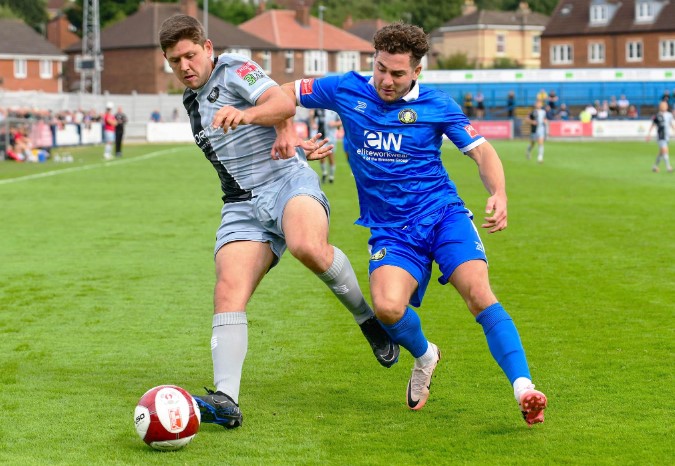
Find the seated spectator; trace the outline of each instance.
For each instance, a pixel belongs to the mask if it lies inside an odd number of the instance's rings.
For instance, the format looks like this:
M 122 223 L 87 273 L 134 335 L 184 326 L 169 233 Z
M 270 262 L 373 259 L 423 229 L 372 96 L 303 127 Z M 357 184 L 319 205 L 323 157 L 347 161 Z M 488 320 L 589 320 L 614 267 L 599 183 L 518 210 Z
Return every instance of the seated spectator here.
M 556 119 L 563 120 L 568 120 L 570 115 L 566 104 L 565 103 L 561 103 L 559 111 L 557 112 Z
M 618 104 L 617 100 L 615 96 L 611 96 L 610 100 L 608 104 L 609 108 L 609 116 L 612 117 L 618 117 L 619 115 L 619 111 Z
M 628 110 L 630 103 L 628 99 L 627 99 L 625 95 L 621 95 L 618 101 L 617 102 L 618 108 L 618 112 L 620 117 L 624 117 L 627 116 Z
M 591 104 L 590 104 L 585 107 L 585 111 L 590 115 L 591 119 L 592 119 L 596 118 L 597 114 L 597 110 L 595 106 Z
M 579 116 L 579 120 L 583 123 L 590 123 L 593 117 L 588 109 L 593 107 L 591 106 L 587 106 L 580 112 Z
M 637 119 L 638 117 L 638 112 L 636 106 L 631 104 L 628 108 L 626 114 L 627 118 L 632 119 Z
M 597 113 L 597 118 L 600 119 L 608 119 L 610 114 L 609 108 L 609 104 L 607 100 L 604 100 Z
M 553 108 L 548 105 L 547 104 L 545 108 L 546 116 L 546 117 L 549 121 L 557 119 L 557 113 L 554 108 Z

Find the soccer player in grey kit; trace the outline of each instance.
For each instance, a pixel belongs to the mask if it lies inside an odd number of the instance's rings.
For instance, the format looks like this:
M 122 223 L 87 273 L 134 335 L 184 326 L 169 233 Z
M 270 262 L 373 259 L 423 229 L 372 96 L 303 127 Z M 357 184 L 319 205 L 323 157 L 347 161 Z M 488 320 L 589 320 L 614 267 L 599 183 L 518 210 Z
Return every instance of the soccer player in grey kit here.
M 278 261 L 286 249 L 325 283 L 356 320 L 380 364 L 388 368 L 398 360 L 399 348 L 387 335 L 364 298 L 349 260 L 342 251 L 328 242 L 329 202 L 320 188 L 318 176 L 308 165 L 305 154 L 290 145 L 282 149 L 284 155 L 272 150 L 277 134 L 273 126 L 294 115 L 296 105 L 257 64 L 240 55 L 225 53 L 215 58 L 212 42 L 206 38 L 202 25 L 192 17 L 179 14 L 168 18 L 160 27 L 159 40 L 163 53 L 176 77 L 186 86 L 183 98 L 196 142 L 217 172 L 224 195 L 220 226 L 216 233 L 215 256 L 216 279 L 211 343 L 215 390 L 195 398 L 200 408 L 203 422 L 210 422 L 234 429 L 242 424 L 239 396 L 242 369 L 248 342 L 246 306 L 257 286 L 266 274 Z M 292 152 L 296 155 L 282 159 Z

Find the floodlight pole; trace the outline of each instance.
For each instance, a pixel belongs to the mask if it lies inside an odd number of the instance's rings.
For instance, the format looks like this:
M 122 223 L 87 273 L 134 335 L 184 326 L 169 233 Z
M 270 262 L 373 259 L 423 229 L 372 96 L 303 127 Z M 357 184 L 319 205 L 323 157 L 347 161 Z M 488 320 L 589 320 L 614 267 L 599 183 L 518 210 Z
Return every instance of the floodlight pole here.
M 205 33 L 205 35 L 207 38 L 209 37 L 208 32 L 208 0 L 203 0 L 203 25 Z
M 322 3 L 318 7 L 319 18 L 320 22 L 319 27 L 319 44 L 320 58 L 325 73 L 327 70 L 327 61 L 328 60 L 324 61 L 324 55 L 323 32 L 323 14 L 326 8 Z
M 88 75 L 91 79 L 91 93 L 98 96 L 101 92 L 101 71 L 103 67 L 100 40 L 99 0 L 83 0 L 83 7 L 82 50 L 82 59 L 91 64 L 82 68 L 80 72 L 80 91 L 85 94 L 87 90 L 86 82 Z

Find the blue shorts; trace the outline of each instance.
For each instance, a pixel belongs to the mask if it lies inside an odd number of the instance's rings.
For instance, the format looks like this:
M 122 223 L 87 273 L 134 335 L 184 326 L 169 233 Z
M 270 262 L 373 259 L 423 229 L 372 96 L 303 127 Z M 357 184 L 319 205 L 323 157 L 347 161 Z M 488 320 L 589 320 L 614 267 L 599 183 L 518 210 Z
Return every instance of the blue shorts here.
M 425 217 L 420 218 L 403 227 L 372 227 L 369 241 L 371 256 L 369 264 L 369 273 L 384 265 L 396 266 L 405 270 L 413 276 L 418 283 L 418 287 L 411 297 L 410 304 L 416 307 L 420 306 L 431 276 L 433 261 L 437 263 L 442 274 L 438 281 L 444 286 L 456 268 L 463 263 L 472 260 L 487 260 L 483 244 L 476 228 L 473 223 L 473 214 L 461 203 L 455 203 L 438 210 Z
M 276 257 L 272 266 L 276 265 L 286 249 L 286 242 L 282 227 L 282 219 L 285 206 L 294 196 L 307 195 L 316 199 L 324 208 L 328 218 L 330 213 L 329 201 L 321 190 L 318 176 L 314 170 L 306 165 L 302 165 L 295 171 L 274 182 L 253 191 L 253 196 L 251 200 L 224 204 L 221 211 L 221 223 L 217 231 L 214 255 L 227 243 L 235 241 L 253 241 L 269 243 L 273 252 Z

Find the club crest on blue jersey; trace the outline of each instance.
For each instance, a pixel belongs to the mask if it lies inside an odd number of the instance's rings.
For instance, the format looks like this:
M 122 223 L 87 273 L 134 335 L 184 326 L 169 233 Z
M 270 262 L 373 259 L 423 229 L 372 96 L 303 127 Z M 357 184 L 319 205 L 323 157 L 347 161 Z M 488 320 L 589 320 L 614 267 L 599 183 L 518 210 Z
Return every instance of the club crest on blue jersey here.
M 409 109 L 404 109 L 399 112 L 398 117 L 399 121 L 404 124 L 409 124 L 413 123 L 417 120 L 417 116 L 416 112 L 412 109 L 407 108 Z
M 386 248 L 383 248 L 371 255 L 370 260 L 373 261 L 378 261 L 383 259 L 386 255 Z
M 218 99 L 219 95 L 219 91 L 218 87 L 214 87 L 210 92 L 207 97 L 207 100 L 212 103 L 213 103 Z

